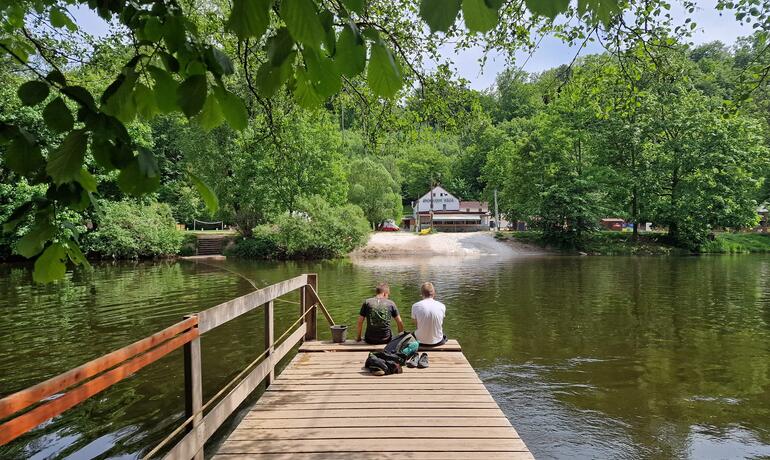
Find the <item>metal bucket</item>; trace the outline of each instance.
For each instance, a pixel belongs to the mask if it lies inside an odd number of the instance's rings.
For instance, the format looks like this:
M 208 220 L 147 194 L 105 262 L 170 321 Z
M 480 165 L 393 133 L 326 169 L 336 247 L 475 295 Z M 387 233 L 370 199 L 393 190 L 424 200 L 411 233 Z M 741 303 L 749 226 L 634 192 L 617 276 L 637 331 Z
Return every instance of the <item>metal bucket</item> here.
M 333 325 L 331 327 L 332 341 L 335 343 L 344 343 L 346 340 L 346 333 L 348 326 L 344 325 Z

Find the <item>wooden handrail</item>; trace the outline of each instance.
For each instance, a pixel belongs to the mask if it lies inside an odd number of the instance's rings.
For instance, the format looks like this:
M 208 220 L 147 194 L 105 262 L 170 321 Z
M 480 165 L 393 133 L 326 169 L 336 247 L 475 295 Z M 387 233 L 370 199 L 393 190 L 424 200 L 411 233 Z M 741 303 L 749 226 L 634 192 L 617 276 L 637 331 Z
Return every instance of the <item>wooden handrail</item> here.
M 95 359 L 87 363 L 28 388 L 8 396 L 0 400 L 0 419 L 5 418 L 73 385 L 106 370 L 175 336 L 180 333 L 197 325 L 197 318 L 193 317 L 175 324 L 151 336 L 138 341 L 132 344 Z
M 317 274 L 304 274 L 261 289 L 187 317 L 182 321 L 152 335 L 31 387 L 0 399 L 0 420 L 18 414 L 0 425 L 0 446 L 5 444 L 129 376 L 178 348 L 184 348 L 186 420 L 179 429 L 185 427 L 190 432 L 170 451 L 174 454 L 166 458 L 189 458 L 202 459 L 202 448 L 207 439 L 265 378 L 270 384 L 277 363 L 299 342 L 316 338 L 316 312 L 319 304 L 328 321 L 332 320 L 317 294 Z M 200 357 L 200 335 L 261 306 L 265 304 L 265 322 L 266 330 L 264 359 L 214 407 L 204 417 L 203 412 L 212 401 L 202 406 L 202 369 Z M 273 337 L 273 321 L 272 302 L 280 297 L 296 290 L 300 291 L 300 317 L 278 341 L 277 347 Z M 68 389 L 63 395 L 49 401 L 44 400 Z M 298 328 L 285 340 L 281 341 L 298 323 Z
M 81 366 L 28 389 L 22 391 L 3 399 L 3 405 L 8 411 L 15 407 L 25 408 L 39 401 L 44 397 L 79 383 L 80 385 L 60 397 L 39 406 L 0 425 L 0 445 L 6 444 L 31 429 L 98 393 L 185 344 L 198 337 L 197 318 L 190 318 L 154 335 Z M 46 395 L 30 403 L 31 395 Z M 87 379 L 112 367 L 114 368 L 88 381 Z M 183 333 L 177 335 L 181 328 Z M 21 409 L 10 412 L 14 413 Z

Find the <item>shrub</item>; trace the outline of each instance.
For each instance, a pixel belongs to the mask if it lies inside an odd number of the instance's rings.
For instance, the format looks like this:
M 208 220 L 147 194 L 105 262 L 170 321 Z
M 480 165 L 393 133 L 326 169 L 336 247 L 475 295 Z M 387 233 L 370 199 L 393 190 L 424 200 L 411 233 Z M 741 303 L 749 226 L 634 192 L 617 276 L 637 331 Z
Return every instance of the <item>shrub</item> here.
M 197 237 L 193 234 L 184 234 L 182 244 L 178 252 L 178 255 L 183 256 L 192 256 L 196 255 L 197 249 Z
M 280 252 L 275 231 L 266 226 L 262 226 L 254 229 L 253 236 L 236 239 L 235 244 L 226 248 L 225 255 L 253 259 L 264 259 L 281 258 Z
M 102 215 L 97 220 L 94 231 L 87 233 L 83 239 L 83 248 L 91 256 L 120 259 L 131 259 L 174 255 L 179 252 L 184 238 L 183 233 L 177 229 L 168 204 L 156 203 L 145 205 L 127 201 L 121 202 L 104 202 L 100 204 Z
M 332 206 L 318 196 L 300 202 L 297 211 L 280 216 L 274 224 L 256 227 L 252 237 L 239 240 L 229 254 L 246 258 L 299 259 L 324 259 L 340 257 L 365 244 L 369 233 L 369 225 L 361 209 L 357 206 L 350 204 L 339 206 Z

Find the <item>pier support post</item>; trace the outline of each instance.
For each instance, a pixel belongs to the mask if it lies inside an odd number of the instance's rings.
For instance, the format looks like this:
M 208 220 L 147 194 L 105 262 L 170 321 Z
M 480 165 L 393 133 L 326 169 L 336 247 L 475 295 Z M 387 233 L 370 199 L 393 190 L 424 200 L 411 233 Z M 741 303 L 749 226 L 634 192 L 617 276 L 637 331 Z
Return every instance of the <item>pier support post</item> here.
M 184 345 L 184 371 L 185 393 L 185 409 L 186 419 L 197 413 L 193 420 L 189 430 L 194 430 L 198 432 L 198 442 L 195 443 L 198 448 L 193 460 L 204 460 L 203 451 L 203 443 L 204 435 L 201 424 L 204 416 L 199 412 L 203 405 L 202 386 L 201 345 L 199 337 Z
M 312 308 L 317 304 L 315 297 L 307 286 L 304 286 L 301 291 L 301 314 L 304 314 L 309 308 L 311 310 L 304 319 L 307 324 L 307 329 L 304 340 L 309 341 L 317 339 L 317 308 Z M 318 293 L 317 274 L 307 274 L 307 284 L 313 287 L 313 288 Z
M 264 340 L 265 350 L 267 350 L 267 357 L 273 354 L 274 348 L 274 301 L 270 300 L 265 306 L 264 329 Z M 273 381 L 275 376 L 274 366 L 271 366 L 271 369 L 265 378 L 266 386 L 268 388 Z

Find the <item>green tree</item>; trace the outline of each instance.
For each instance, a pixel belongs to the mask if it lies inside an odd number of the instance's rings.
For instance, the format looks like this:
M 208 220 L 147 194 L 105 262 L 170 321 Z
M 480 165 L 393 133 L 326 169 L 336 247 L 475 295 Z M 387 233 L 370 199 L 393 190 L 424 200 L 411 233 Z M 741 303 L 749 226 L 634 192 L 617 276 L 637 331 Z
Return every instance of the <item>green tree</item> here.
M 373 228 L 387 219 L 399 220 L 402 212 L 402 205 L 399 186 L 384 166 L 368 158 L 354 160 L 350 165 L 348 175 L 349 186 L 348 191 L 348 198 L 350 202 L 360 207 Z

